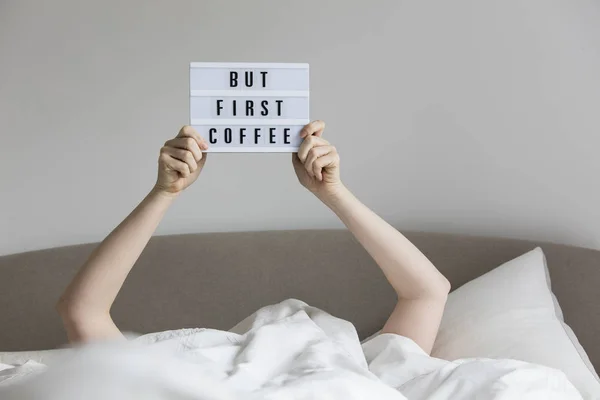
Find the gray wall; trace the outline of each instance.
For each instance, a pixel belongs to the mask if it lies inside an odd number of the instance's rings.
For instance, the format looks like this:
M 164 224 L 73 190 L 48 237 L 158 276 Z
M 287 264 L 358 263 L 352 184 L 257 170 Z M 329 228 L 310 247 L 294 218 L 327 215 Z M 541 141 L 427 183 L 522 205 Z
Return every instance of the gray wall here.
M 600 133 L 600 5 L 593 1 L 346 1 L 95 1 L 12 1 L 0 1 L 0 254 L 100 240 L 140 201 L 154 183 L 158 148 L 188 120 L 188 62 L 197 61 L 309 62 L 311 66 L 311 117 L 328 121 L 326 135 L 341 151 L 343 180 L 365 203 L 393 223 L 405 228 L 541 239 L 600 248 L 600 186 L 598 182 Z M 159 228 L 158 234 L 208 231 L 253 230 L 341 226 L 334 216 L 297 184 L 288 154 L 212 154 L 199 181 L 178 199 Z

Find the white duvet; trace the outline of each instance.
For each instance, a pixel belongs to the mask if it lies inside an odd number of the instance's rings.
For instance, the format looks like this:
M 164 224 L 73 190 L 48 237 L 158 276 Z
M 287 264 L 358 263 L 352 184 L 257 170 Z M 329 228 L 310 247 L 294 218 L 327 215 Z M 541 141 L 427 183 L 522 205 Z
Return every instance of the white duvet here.
M 130 341 L 90 345 L 69 351 L 46 365 L 33 360 L 18 366 L 0 364 L 0 398 L 9 400 L 16 399 L 187 399 L 217 400 L 232 399 L 432 399 L 541 399 L 582 399 L 579 394 L 561 371 L 514 360 L 466 359 L 451 362 L 430 357 L 409 339 L 394 334 L 382 334 L 361 344 L 353 325 L 297 300 L 289 300 L 261 309 L 228 332 L 208 329 L 185 329 L 145 335 Z

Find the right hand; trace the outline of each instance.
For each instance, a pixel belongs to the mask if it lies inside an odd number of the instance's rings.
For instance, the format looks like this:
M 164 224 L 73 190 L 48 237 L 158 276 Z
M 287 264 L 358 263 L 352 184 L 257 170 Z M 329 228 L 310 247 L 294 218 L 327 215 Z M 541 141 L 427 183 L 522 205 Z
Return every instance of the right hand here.
M 166 142 L 160 151 L 158 173 L 157 181 L 154 189 L 167 194 L 176 195 L 189 186 L 197 179 L 206 161 L 207 154 L 201 152 L 208 149 L 208 143 L 190 126 L 183 126 L 175 138 Z
M 325 126 L 324 122 L 320 120 L 316 120 L 306 125 L 302 130 L 300 136 L 304 139 L 297 153 L 292 154 L 293 164 L 298 179 L 302 185 L 322 200 L 328 197 L 335 195 L 343 186 L 340 179 L 340 158 L 335 147 L 322 137 Z

